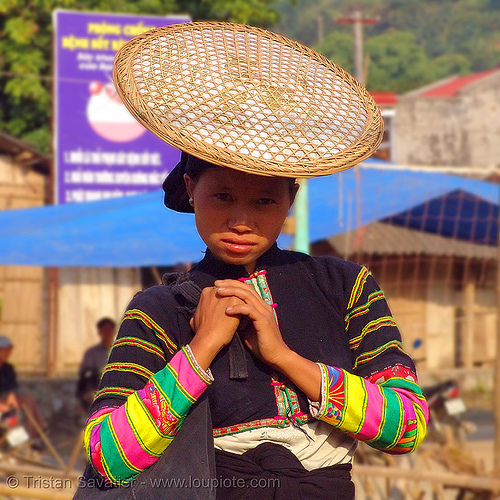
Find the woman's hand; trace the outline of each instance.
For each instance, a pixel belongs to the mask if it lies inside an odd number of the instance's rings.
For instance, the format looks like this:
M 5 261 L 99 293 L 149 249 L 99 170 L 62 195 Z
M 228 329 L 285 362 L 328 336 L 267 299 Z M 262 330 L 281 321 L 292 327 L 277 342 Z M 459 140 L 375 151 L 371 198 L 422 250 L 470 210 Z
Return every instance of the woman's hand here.
M 230 307 L 242 304 L 242 300 L 235 296 L 223 296 L 217 293 L 217 287 L 208 287 L 202 290 L 200 300 L 194 315 L 190 322 L 191 327 L 196 334 L 189 345 L 197 361 L 203 369 L 207 369 L 219 351 L 231 341 L 240 323 L 240 315 L 236 314 L 229 314 L 225 311 Z
M 271 366 L 276 367 L 291 351 L 283 340 L 275 318 L 273 308 L 265 302 L 255 290 L 252 285 L 229 279 L 227 280 L 216 280 L 215 285 L 218 296 L 229 298 L 231 297 L 239 299 L 239 303 L 229 306 L 226 310 L 226 314 L 237 317 L 246 316 L 252 321 L 250 327 L 240 332 L 243 340 L 252 353 Z
M 301 356 L 287 346 L 282 337 L 275 318 L 273 308 L 264 301 L 251 285 L 234 280 L 216 280 L 215 285 L 217 296 L 228 298 L 232 297 L 240 300 L 237 304 L 229 306 L 226 310 L 226 314 L 237 317 L 246 316 L 251 320 L 252 324 L 243 331 L 239 330 L 243 340 L 249 349 L 259 358 L 274 369 L 282 373 L 294 384 L 306 394 L 311 401 L 319 401 L 321 396 L 321 371 L 315 363 Z

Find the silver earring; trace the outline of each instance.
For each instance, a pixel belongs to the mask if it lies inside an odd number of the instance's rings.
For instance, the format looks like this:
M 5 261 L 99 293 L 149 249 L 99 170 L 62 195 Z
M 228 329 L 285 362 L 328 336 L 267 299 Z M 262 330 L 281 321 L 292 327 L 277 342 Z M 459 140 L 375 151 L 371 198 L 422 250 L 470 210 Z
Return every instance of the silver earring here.
M 194 200 L 191 196 L 188 201 L 191 206 L 194 206 Z

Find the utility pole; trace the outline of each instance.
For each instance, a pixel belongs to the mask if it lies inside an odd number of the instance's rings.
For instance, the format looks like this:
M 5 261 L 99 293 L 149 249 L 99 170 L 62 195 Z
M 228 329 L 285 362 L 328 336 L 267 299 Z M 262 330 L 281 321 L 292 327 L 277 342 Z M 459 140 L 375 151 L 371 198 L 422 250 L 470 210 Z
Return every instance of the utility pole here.
M 322 16 L 318 16 L 317 19 L 317 25 L 318 39 L 318 43 L 320 43 L 323 41 L 324 35 L 324 29 L 323 18 Z
M 360 10 L 356 10 L 352 17 L 344 18 L 337 18 L 334 22 L 341 24 L 353 24 L 354 46 L 353 45 L 354 53 L 354 76 L 361 84 L 365 84 L 366 75 L 364 74 L 363 41 L 363 25 L 372 25 L 378 22 L 378 18 L 364 18 Z

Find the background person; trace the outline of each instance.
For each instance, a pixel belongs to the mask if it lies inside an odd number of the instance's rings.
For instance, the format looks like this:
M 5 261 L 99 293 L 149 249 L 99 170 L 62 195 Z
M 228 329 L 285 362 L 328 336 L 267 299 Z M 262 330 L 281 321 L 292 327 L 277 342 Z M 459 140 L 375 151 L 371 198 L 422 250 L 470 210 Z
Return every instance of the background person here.
M 0 338 L 0 415 L 5 415 L 14 410 L 19 410 L 19 403 L 16 394 L 18 387 L 16 372 L 12 364 L 8 362 L 13 349 L 13 345 L 10 339 L 3 335 Z
M 16 424 L 21 423 L 25 426 L 30 438 L 39 438 L 39 433 L 29 418 L 23 418 L 23 409 L 28 410 L 42 430 L 46 430 L 47 424 L 32 395 L 20 393 L 15 368 L 8 360 L 12 354 L 13 346 L 12 341 L 6 336 L 2 335 L 0 338 L 0 421 L 3 421 L 7 428 L 11 428 Z M 41 442 L 37 442 L 36 445 L 41 447 Z
M 96 323 L 97 333 L 100 338 L 100 342 L 86 350 L 79 368 L 76 395 L 85 411 L 87 411 L 94 397 L 103 369 L 106 364 L 111 347 L 116 334 L 116 325 L 115 321 L 108 317 L 104 317 Z

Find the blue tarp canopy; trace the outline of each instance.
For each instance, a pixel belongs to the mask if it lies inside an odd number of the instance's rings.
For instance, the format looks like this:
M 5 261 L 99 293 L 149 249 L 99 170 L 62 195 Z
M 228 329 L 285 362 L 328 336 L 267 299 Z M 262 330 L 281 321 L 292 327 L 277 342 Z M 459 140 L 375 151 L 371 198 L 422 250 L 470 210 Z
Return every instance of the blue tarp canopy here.
M 441 196 L 431 199 L 408 210 L 385 219 L 384 222 L 404 226 L 409 228 L 464 240 L 480 244 L 496 245 L 498 240 L 498 220 L 499 210 L 498 205 L 462 190 L 455 190 Z
M 179 214 L 164 208 L 161 190 L 145 194 L 96 202 L 4 211 L 0 212 L 0 264 L 40 265 L 45 266 L 111 266 L 115 267 L 161 265 L 171 265 L 181 262 L 197 262 L 202 256 L 204 245 L 196 232 L 193 215 Z M 376 162 L 366 162 L 359 167 L 338 174 L 309 180 L 310 240 L 315 241 L 380 220 L 480 243 L 496 244 L 499 185 L 440 173 L 405 171 Z M 281 245 L 286 247 L 290 240 L 288 236 L 281 236 Z

